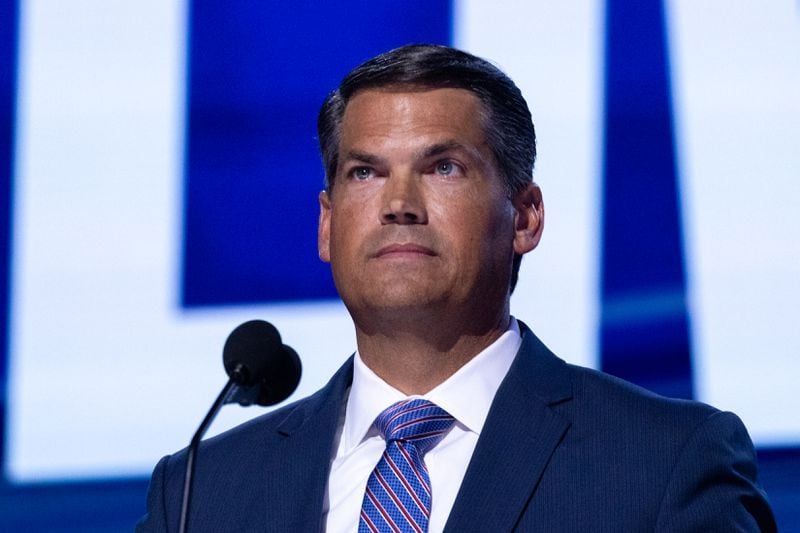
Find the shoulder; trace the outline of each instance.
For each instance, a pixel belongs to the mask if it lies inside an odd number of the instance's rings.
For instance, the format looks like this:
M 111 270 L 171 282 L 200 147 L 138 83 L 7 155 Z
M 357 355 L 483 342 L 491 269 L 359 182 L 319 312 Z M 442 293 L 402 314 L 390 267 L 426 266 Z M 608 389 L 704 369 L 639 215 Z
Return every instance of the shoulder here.
M 734 450 L 749 463 L 756 464 L 752 443 L 742 421 L 733 413 L 723 411 L 699 401 L 664 397 L 621 379 L 595 370 L 567 364 L 572 383 L 572 399 L 552 408 L 571 422 L 570 437 L 580 442 L 590 442 L 609 456 L 623 461 L 625 466 L 659 470 L 662 476 L 670 476 L 671 465 L 677 464 L 685 453 L 696 453 L 704 460 L 709 459 L 715 454 Z
M 310 396 L 260 416 L 201 443 L 196 457 L 193 494 L 192 519 L 208 525 L 220 520 L 236 519 L 224 527 L 217 528 L 208 526 L 206 530 L 247 530 L 247 527 L 237 528 L 232 525 L 248 520 L 248 513 L 234 513 L 233 510 L 247 509 L 250 504 L 257 505 L 270 498 L 275 499 L 288 489 L 286 476 L 292 479 L 301 479 L 297 474 L 327 462 L 330 444 L 337 422 L 337 413 L 352 378 L 352 363 L 348 360 L 323 389 Z M 166 524 L 177 526 L 187 462 L 187 448 L 165 457 L 155 467 L 148 493 L 148 512 L 136 531 L 162 531 Z M 268 480 L 282 479 L 280 487 L 269 485 Z
M 581 439 L 585 438 L 596 443 L 601 449 L 610 450 L 626 463 L 640 468 L 647 463 L 657 463 L 665 476 L 674 475 L 674 467 L 688 454 L 697 454 L 696 459 L 708 462 L 714 457 L 730 456 L 753 466 L 749 476 L 755 477 L 755 455 L 753 445 L 744 425 L 738 416 L 698 401 L 664 397 L 613 376 L 594 370 L 568 365 L 573 376 L 573 399 L 558 410 L 572 422 L 571 432 L 573 438 Z
M 621 490 L 584 494 L 583 500 L 600 499 L 603 508 L 613 509 L 623 501 L 639 510 L 630 517 L 631 523 L 645 523 L 659 531 L 716 530 L 737 527 L 743 530 L 774 530 L 773 518 L 764 494 L 757 482 L 757 465 L 754 447 L 743 423 L 736 415 L 697 401 L 663 397 L 631 383 L 599 371 L 565 363 L 550 352 L 534 337 L 526 356 L 544 361 L 535 368 L 549 370 L 548 374 L 535 376 L 531 373 L 524 377 L 536 383 L 552 378 L 560 383 L 559 395 L 550 395 L 549 408 L 569 424 L 569 428 L 551 461 L 560 479 L 580 480 L 579 486 L 597 486 L 616 487 Z
M 598 417 L 611 424 L 615 420 L 628 426 L 638 421 L 646 422 L 649 427 L 666 428 L 677 426 L 693 426 L 701 423 L 706 419 L 721 412 L 714 407 L 698 401 L 664 397 L 634 384 L 597 370 L 566 364 L 572 377 L 574 407 L 587 416 L 594 418 Z
M 267 450 L 276 445 L 281 439 L 280 427 L 294 416 L 302 416 L 314 406 L 318 393 L 256 417 L 233 428 L 201 442 L 198 451 L 198 468 L 203 471 L 209 468 L 217 469 L 226 468 L 235 471 L 248 471 L 255 457 L 260 457 L 260 454 L 253 454 L 254 450 Z M 175 490 L 181 487 L 186 465 L 188 447 L 162 458 L 155 471 L 162 476 L 165 485 Z
M 320 417 L 327 419 L 345 397 L 352 378 L 352 357 L 343 365 L 324 387 L 312 395 L 293 402 L 252 419 L 201 443 L 200 450 L 208 462 L 235 462 L 241 453 L 242 459 L 247 456 L 252 456 L 255 449 L 261 449 L 280 442 L 288 435 L 312 420 L 315 424 Z M 185 449 L 172 457 L 181 459 L 185 454 Z
M 654 393 L 634 384 L 600 371 L 567 363 L 552 353 L 523 323 L 523 344 L 513 369 L 517 380 L 526 384 L 518 389 L 542 401 L 572 425 L 571 432 L 583 430 L 600 434 L 615 433 L 617 439 L 628 436 L 636 442 L 649 437 L 675 442 L 686 436 L 706 420 L 719 416 L 723 419 L 739 420 L 733 415 L 721 415 L 718 409 L 698 401 L 669 398 Z

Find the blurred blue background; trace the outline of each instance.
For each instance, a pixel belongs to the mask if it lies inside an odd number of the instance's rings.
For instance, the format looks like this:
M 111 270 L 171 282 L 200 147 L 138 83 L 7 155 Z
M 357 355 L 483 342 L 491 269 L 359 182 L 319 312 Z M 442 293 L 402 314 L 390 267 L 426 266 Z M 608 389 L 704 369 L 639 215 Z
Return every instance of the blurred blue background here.
M 324 179 L 316 144 L 316 114 L 323 98 L 349 69 L 379 52 L 414 41 L 452 44 L 494 61 L 520 85 L 533 111 L 540 155 L 534 177 L 543 188 L 548 220 L 542 246 L 525 259 L 511 311 L 531 326 L 555 352 L 572 362 L 603 369 L 663 394 L 699 399 L 742 416 L 759 451 L 760 474 L 783 531 L 800 531 L 800 329 L 800 233 L 799 186 L 800 86 L 800 16 L 796 2 L 586 0 L 581 2 L 379 1 L 301 2 L 145 0 L 133 3 L 0 0 L 0 432 L 0 528 L 4 531 L 128 531 L 143 512 L 148 475 L 158 458 L 185 445 L 224 381 L 219 355 L 226 335 L 237 323 L 257 316 L 274 322 L 305 362 L 298 397 L 317 390 L 355 347 L 351 324 L 316 253 L 317 195 Z M 264 411 L 228 406 L 214 427 L 215 433 Z

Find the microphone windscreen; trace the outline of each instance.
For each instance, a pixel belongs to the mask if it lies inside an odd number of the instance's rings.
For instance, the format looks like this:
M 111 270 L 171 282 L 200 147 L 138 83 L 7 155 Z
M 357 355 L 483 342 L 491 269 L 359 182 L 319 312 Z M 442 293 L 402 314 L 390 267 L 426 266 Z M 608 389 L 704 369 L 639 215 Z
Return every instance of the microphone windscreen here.
M 243 323 L 233 330 L 226 341 L 223 351 L 223 362 L 226 371 L 233 381 L 243 387 L 260 386 L 256 402 L 261 405 L 273 405 L 286 399 L 295 389 L 300 380 L 301 366 L 299 358 L 294 350 L 282 343 L 280 335 L 274 325 L 262 320 L 254 320 Z

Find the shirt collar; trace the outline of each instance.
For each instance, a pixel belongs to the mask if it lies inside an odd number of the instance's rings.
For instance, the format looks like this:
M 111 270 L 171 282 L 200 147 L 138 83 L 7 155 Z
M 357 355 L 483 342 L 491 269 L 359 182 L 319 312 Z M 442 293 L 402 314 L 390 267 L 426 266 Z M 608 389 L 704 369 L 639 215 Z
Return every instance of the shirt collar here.
M 521 345 L 521 335 L 517 321 L 511 316 L 509 328 L 493 343 L 469 361 L 451 376 L 424 396 L 451 414 L 465 430 L 480 434 L 491 404 Z M 353 381 L 346 408 L 344 431 L 344 445 L 345 453 L 357 446 L 370 434 L 374 421 L 381 412 L 394 403 L 409 397 L 391 386 L 374 373 L 361 359 L 360 354 L 355 352 Z

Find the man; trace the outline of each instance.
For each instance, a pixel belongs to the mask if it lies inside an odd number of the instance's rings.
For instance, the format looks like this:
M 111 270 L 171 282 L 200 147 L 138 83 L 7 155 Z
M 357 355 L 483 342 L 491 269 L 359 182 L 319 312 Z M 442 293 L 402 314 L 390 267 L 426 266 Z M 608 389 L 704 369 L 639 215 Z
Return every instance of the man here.
M 532 180 L 536 138 L 527 105 L 513 82 L 491 64 L 463 52 L 440 46 L 407 46 L 373 58 L 352 71 L 324 104 L 319 119 L 320 143 L 326 170 L 326 190 L 320 195 L 319 254 L 331 266 L 336 286 L 355 324 L 358 351 L 320 392 L 210 440 L 201 448 L 189 525 L 193 531 L 655 531 L 776 530 L 771 512 L 757 483 L 753 446 L 739 418 L 698 403 L 661 398 L 610 376 L 566 364 L 555 356 L 508 309 L 522 255 L 536 248 L 542 232 L 544 213 L 541 192 Z M 184 452 L 163 459 L 155 469 L 141 531 L 177 530 L 185 457 Z

